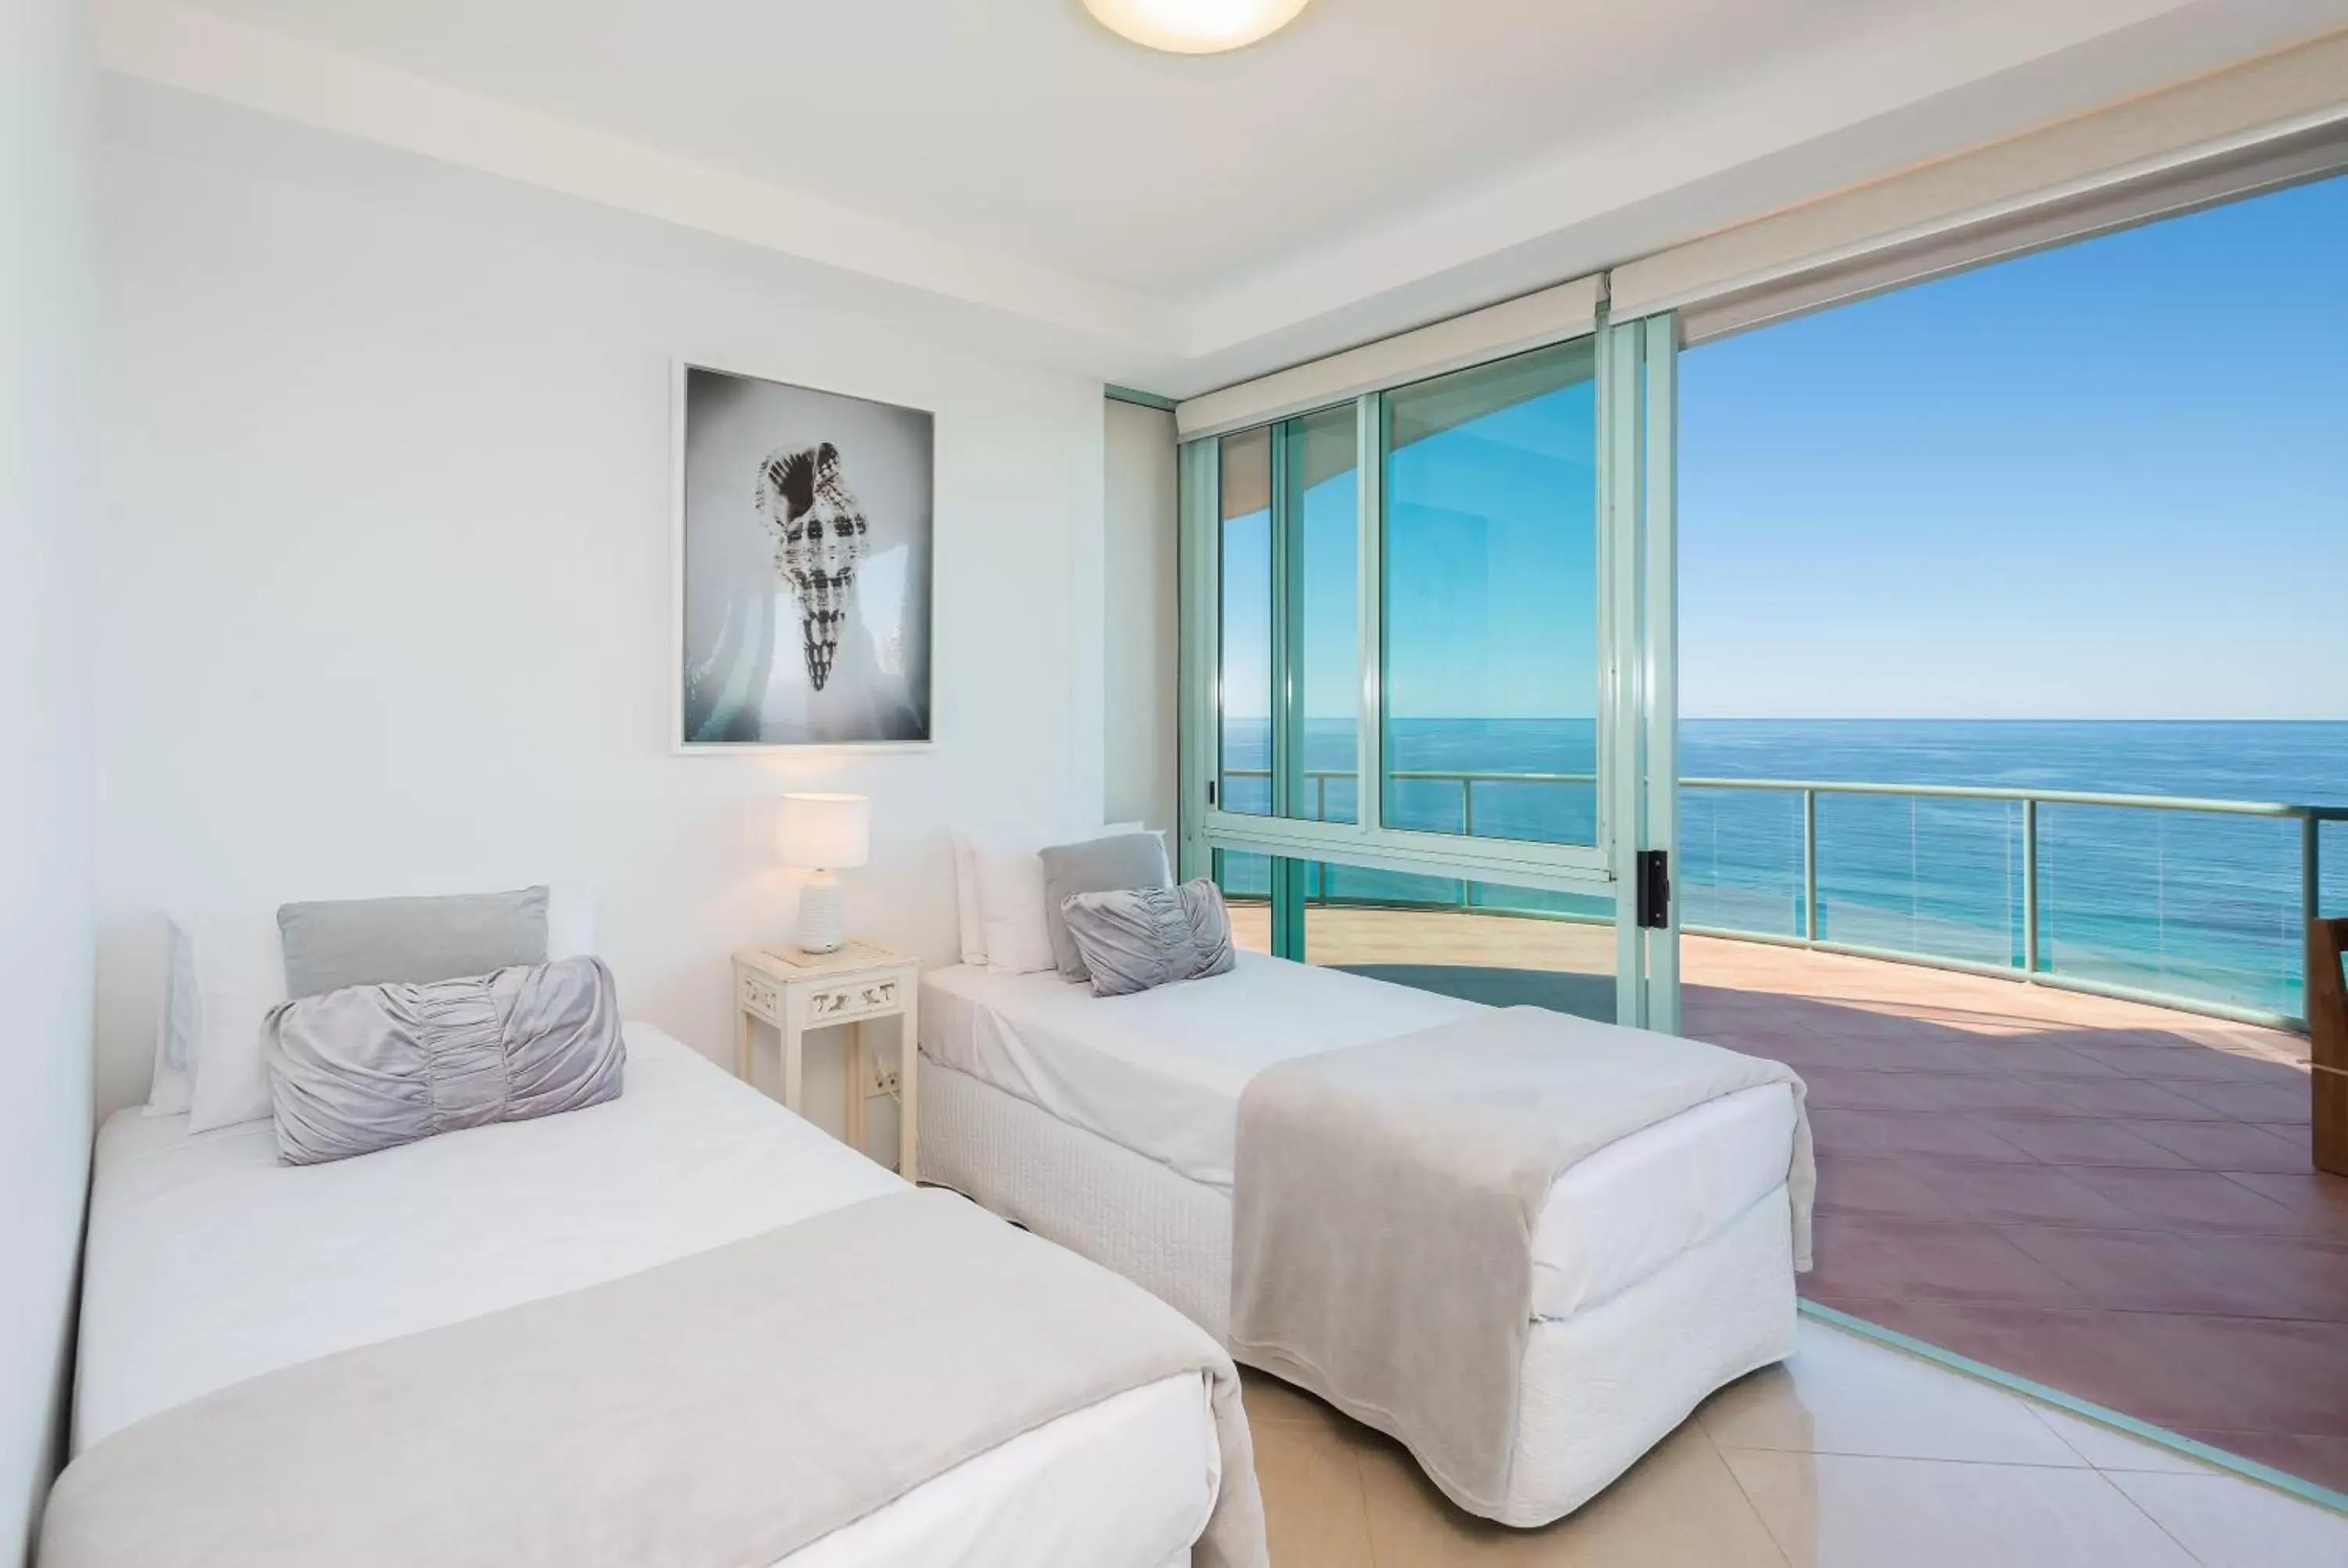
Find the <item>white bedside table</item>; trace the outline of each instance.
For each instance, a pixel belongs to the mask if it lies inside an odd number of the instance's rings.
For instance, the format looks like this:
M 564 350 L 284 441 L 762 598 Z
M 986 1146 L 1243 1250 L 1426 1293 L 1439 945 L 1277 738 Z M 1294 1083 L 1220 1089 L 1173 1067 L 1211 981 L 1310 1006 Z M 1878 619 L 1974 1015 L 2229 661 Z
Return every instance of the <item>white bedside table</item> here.
M 862 1025 L 892 1017 L 900 1020 L 900 1061 L 893 1097 L 900 1102 L 899 1173 L 910 1182 L 917 1178 L 918 965 L 913 959 L 871 943 L 852 940 L 833 954 L 807 954 L 788 945 L 737 950 L 732 957 L 736 1006 L 736 1071 L 746 1082 L 750 1077 L 751 1025 L 754 1019 L 776 1027 L 781 1037 L 784 1105 L 795 1112 L 802 1111 L 803 1039 L 807 1030 L 841 1025 L 849 1027 L 846 1142 L 863 1153 L 865 1100 L 870 1091 Z

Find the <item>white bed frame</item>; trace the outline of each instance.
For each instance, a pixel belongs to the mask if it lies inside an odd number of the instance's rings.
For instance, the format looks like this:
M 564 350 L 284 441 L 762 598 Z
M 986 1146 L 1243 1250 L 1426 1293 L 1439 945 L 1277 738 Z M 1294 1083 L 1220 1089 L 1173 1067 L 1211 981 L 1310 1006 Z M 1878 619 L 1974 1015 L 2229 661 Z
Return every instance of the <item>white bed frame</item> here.
M 1535 1320 L 1519 1383 L 1518 1431 L 1500 1522 L 1531 1528 L 1579 1509 L 1673 1430 L 1716 1388 L 1792 1354 L 1796 1318 L 1789 1199 L 1782 1184 L 1709 1237 L 1638 1283 L 1564 1319 Z M 1134 1280 L 1227 1341 L 1232 1205 L 1227 1195 L 934 1059 L 921 1072 L 921 1158 L 923 1179 L 957 1189 L 994 1211 Z

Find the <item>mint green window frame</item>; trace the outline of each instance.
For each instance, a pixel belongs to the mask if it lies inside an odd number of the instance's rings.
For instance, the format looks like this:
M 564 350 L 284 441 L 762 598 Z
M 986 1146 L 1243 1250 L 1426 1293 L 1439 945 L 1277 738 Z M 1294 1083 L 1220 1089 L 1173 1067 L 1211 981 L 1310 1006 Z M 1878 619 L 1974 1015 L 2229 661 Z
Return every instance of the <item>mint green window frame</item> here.
M 1674 454 L 1676 322 L 1668 314 L 1597 327 L 1599 670 L 1596 844 L 1584 845 L 1526 842 L 1390 827 L 1384 819 L 1382 690 L 1385 637 L 1383 573 L 1384 392 L 1424 377 L 1416 374 L 1354 397 L 1357 449 L 1357 821 L 1334 824 L 1278 815 L 1226 813 L 1210 795 L 1220 765 L 1220 694 L 1219 508 L 1220 431 L 1184 443 L 1179 455 L 1181 538 L 1180 856 L 1184 876 L 1210 876 L 1216 850 L 1436 876 L 1612 897 L 1616 910 L 1618 1020 L 1673 1031 L 1678 1025 L 1676 897 L 1670 923 L 1658 931 L 1638 927 L 1632 890 L 1639 851 L 1676 848 L 1676 696 Z M 1285 703 L 1295 684 L 1284 630 L 1273 628 L 1274 777 L 1298 765 Z M 1302 518 L 1282 516 L 1283 488 L 1274 478 L 1274 562 L 1291 556 Z

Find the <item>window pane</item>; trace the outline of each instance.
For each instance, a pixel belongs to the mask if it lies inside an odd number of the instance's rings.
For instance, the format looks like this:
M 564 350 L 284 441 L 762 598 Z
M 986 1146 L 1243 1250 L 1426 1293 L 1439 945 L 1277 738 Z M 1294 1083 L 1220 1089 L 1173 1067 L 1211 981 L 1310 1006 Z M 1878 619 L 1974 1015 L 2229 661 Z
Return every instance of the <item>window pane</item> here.
M 1386 395 L 1383 537 L 1385 815 L 1388 826 L 1573 845 L 1596 844 L 1596 720 L 1599 703 L 1595 343 L 1585 339 L 1400 389 Z
M 1234 851 L 1216 851 L 1213 859 L 1215 879 L 1223 896 L 1231 923 L 1234 946 L 1242 950 L 1268 954 L 1272 951 L 1271 928 L 1272 856 Z
M 1288 527 L 1292 530 L 1290 637 L 1294 716 L 1290 756 L 1295 760 L 1285 815 L 1304 819 L 1351 823 L 1358 820 L 1356 732 L 1359 701 L 1359 544 L 1356 410 L 1351 404 L 1291 421 L 1284 427 Z
M 1266 815 L 1272 810 L 1272 550 L 1271 496 L 1272 430 L 1262 428 L 1224 437 L 1220 443 L 1220 561 L 1221 718 L 1219 804 L 1226 811 Z
M 1611 1022 L 1616 1018 L 1616 947 L 1612 899 L 1602 894 L 1567 894 L 1325 864 L 1297 866 L 1303 885 L 1306 960 L 1419 989 L 1498 1006 L 1530 1005 Z

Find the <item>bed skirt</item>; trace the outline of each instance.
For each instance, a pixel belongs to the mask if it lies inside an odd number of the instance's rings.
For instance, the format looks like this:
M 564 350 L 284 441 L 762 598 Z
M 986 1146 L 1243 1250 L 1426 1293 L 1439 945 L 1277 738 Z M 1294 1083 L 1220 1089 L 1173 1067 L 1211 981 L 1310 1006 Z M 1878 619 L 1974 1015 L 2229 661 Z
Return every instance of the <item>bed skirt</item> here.
M 1707 1238 L 1634 1285 L 1564 1319 L 1539 1319 L 1527 1344 L 1516 1442 L 1501 1522 L 1533 1527 L 1560 1518 L 1587 1502 L 1682 1422 L 1715 1389 L 1792 1354 L 1796 1323 L 1790 1199 L 1781 1185 Z M 921 1155 L 923 1178 L 964 1193 L 990 1209 L 1135 1281 L 1224 1341 L 1229 1328 L 1231 1204 L 1227 1195 L 956 1069 L 925 1060 L 921 1076 Z

